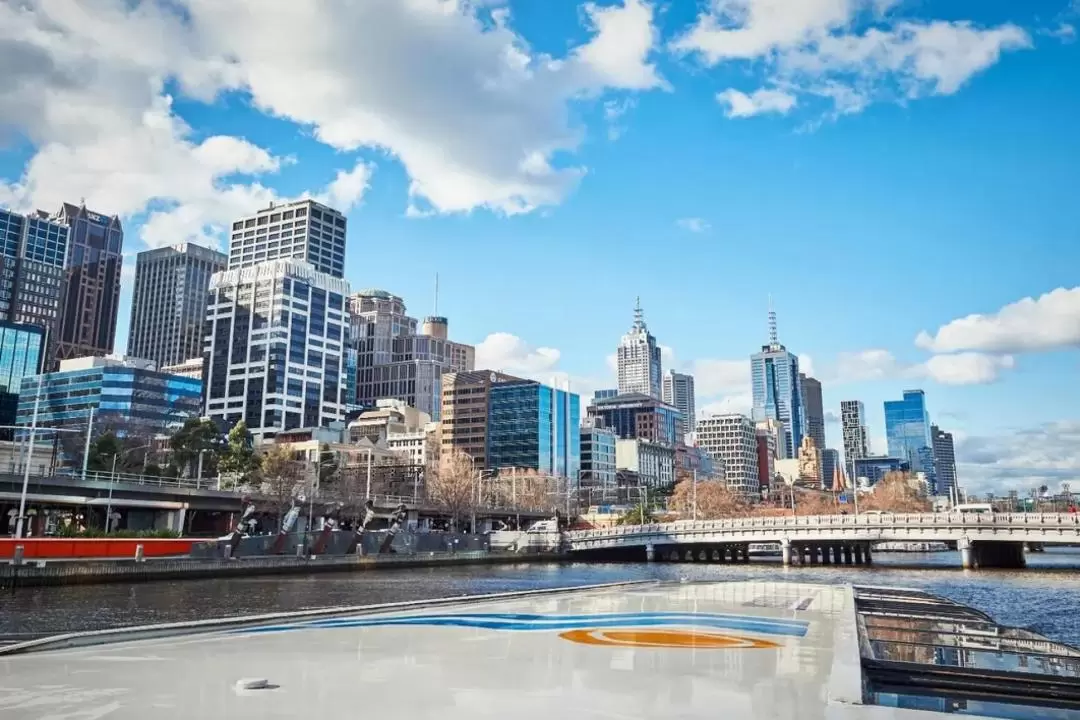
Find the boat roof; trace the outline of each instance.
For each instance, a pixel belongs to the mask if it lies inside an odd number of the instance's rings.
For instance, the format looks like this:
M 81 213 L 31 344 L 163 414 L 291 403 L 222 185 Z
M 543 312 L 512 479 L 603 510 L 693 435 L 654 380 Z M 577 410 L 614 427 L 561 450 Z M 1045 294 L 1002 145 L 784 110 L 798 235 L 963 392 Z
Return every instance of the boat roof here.
M 399 718 L 556 718 L 571 714 L 576 718 L 861 718 L 926 719 L 942 713 L 866 704 L 855 593 L 851 587 L 769 582 L 675 583 L 649 582 L 301 613 L 70 635 L 0 650 L 0 715 L 7 720 L 72 717 L 123 719 L 291 718 L 327 714 L 344 717 L 388 712 Z M 867 595 L 877 611 L 891 598 L 875 591 Z

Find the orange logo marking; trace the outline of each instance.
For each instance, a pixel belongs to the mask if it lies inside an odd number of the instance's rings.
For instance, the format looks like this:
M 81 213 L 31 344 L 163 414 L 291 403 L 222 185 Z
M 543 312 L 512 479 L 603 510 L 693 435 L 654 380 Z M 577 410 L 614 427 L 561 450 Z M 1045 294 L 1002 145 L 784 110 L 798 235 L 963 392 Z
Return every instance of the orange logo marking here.
M 656 648 L 731 649 L 774 649 L 782 646 L 772 641 L 712 633 L 671 630 L 613 630 L 577 629 L 561 633 L 558 637 L 582 644 L 617 647 Z

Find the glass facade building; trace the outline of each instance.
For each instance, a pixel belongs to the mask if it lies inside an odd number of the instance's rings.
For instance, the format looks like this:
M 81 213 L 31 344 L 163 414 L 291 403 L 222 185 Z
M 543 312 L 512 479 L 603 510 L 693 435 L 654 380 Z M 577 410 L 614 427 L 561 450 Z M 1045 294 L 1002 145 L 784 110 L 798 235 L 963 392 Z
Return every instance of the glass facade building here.
M 205 335 L 205 414 L 230 428 L 243 419 L 251 433 L 260 437 L 298 428 L 315 428 L 346 419 L 347 406 L 353 404 L 352 387 L 347 374 L 355 365 L 355 355 L 349 351 L 349 327 L 346 301 L 349 291 L 347 281 L 316 271 L 309 263 L 277 259 L 259 265 L 216 273 L 210 282 Z
M 44 348 L 44 332 L 39 326 L 11 323 L 0 320 L 0 426 L 11 426 L 16 423 L 19 397 L 23 377 L 37 375 L 41 369 L 42 355 Z M 11 439 L 14 434 L 13 428 L 7 427 L 0 427 L 0 439 Z
M 640 438 L 669 447 L 674 447 L 683 442 L 681 416 L 677 409 L 654 397 L 638 393 L 631 393 L 595 400 L 588 410 L 588 417 L 600 420 L 603 426 L 613 429 L 618 437 L 624 439 Z
M 63 301 L 56 346 L 58 359 L 66 359 L 94 355 L 106 355 L 113 352 L 121 283 L 123 231 L 119 218 L 90 211 L 84 206 L 65 203 L 52 219 L 70 227 Z
M 884 401 L 884 407 L 888 452 L 891 457 L 899 458 L 908 464 L 912 472 L 923 472 L 931 489 L 936 488 L 931 431 L 931 425 L 926 407 L 925 394 L 922 390 L 905 390 L 903 394 L 903 399 L 898 401 Z
M 587 502 L 599 502 L 615 496 L 617 476 L 616 453 L 617 436 L 612 430 L 587 424 L 580 429 L 581 475 L 580 486 L 583 491 L 587 491 L 581 498 Z
M 54 346 L 62 305 L 63 291 L 66 274 L 65 265 L 68 248 L 69 229 L 66 225 L 48 219 L 44 213 L 37 213 L 26 216 L 0 209 L 0 320 L 21 324 L 28 324 L 50 329 L 49 345 Z M 47 368 L 52 366 L 51 358 L 46 361 Z
M 119 427 L 137 425 L 149 430 L 161 430 L 180 425 L 187 419 L 199 416 L 202 384 L 197 378 L 168 374 L 156 371 L 151 363 L 115 358 L 88 357 L 62 362 L 60 370 L 40 376 L 23 376 L 18 406 L 17 425 L 28 427 L 32 421 L 35 403 L 40 393 L 41 399 L 38 411 L 38 425 L 46 427 L 86 427 L 92 408 L 95 414 L 94 422 L 104 427 L 114 422 Z
M 759 421 L 767 418 L 782 422 L 785 434 L 785 449 L 787 457 L 796 457 L 805 432 L 806 424 L 798 357 L 779 344 L 763 346 L 762 351 L 751 356 L 751 376 L 754 419 Z
M 575 394 L 549 387 L 533 381 L 517 381 L 493 384 L 490 389 L 488 409 L 487 463 L 490 468 L 531 468 L 543 473 L 577 480 L 581 466 L 580 411 L 579 397 Z
M 872 486 L 879 482 L 888 472 L 904 472 L 910 470 L 910 464 L 903 459 L 895 457 L 889 457 L 872 456 L 872 457 L 854 458 L 854 470 L 856 482 L 860 478 L 866 478 L 868 485 Z

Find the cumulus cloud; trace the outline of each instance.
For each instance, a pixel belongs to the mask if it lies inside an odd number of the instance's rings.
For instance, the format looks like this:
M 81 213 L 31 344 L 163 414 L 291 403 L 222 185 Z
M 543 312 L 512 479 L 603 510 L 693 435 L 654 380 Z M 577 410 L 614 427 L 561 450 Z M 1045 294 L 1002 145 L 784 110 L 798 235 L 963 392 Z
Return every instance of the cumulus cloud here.
M 997 435 L 977 435 L 956 438 L 956 449 L 958 482 L 966 489 L 979 492 L 992 491 L 1000 494 L 1013 488 L 1024 496 L 1033 489 L 1045 484 L 1053 491 L 1058 491 L 1062 482 L 1069 482 L 1074 491 L 1080 487 L 1080 421 L 1059 421 Z
M 703 218 L 695 217 L 690 217 L 686 218 L 681 218 L 676 221 L 676 226 L 686 231 L 693 233 L 703 233 L 708 232 L 711 228 L 711 224 Z
M 709 67 L 731 62 L 748 61 L 764 68 L 765 77 L 782 90 L 770 91 L 769 103 L 753 103 L 753 97 L 733 90 L 726 91 L 730 117 L 746 117 L 766 109 L 784 113 L 796 104 L 798 92 L 834 99 L 834 114 L 853 113 L 875 99 L 907 99 L 955 93 L 972 77 L 997 62 L 1002 53 L 1032 46 L 1028 33 L 1011 23 L 985 28 L 966 21 L 913 21 L 894 18 L 895 0 L 802 0 L 793 3 L 774 0 L 726 0 L 709 3 L 688 30 L 669 43 L 674 52 L 694 55 Z
M 942 326 L 932 335 L 925 331 L 920 332 L 915 341 L 918 347 L 935 352 L 951 352 L 963 350 L 1004 353 L 1015 353 L 1050 350 L 1080 345 L 1080 286 L 1070 289 L 1058 288 L 1037 298 L 1028 297 L 1007 305 L 992 314 L 973 314 L 950 322 Z
M 37 0 L 0 4 L 0 135 L 26 139 L 36 150 L 19 177 L 0 181 L 0 203 L 25 210 L 84 198 L 95 210 L 127 216 L 149 214 L 143 237 L 151 245 L 190 239 L 210 243 L 233 218 L 279 198 L 257 178 L 279 170 L 285 160 L 241 137 L 201 137 L 175 113 L 170 92 L 205 102 L 230 91 L 264 114 L 288 120 L 342 154 L 369 148 L 398 159 L 410 178 L 408 206 L 417 212 L 465 212 L 480 207 L 511 214 L 559 203 L 583 175 L 584 169 L 555 161 L 556 155 L 577 148 L 582 133 L 569 122 L 570 103 L 611 90 L 639 91 L 664 85 L 651 59 L 656 41 L 652 6 L 644 0 L 585 8 L 591 36 L 561 58 L 534 51 L 510 26 L 508 9 L 475 2 L 431 0 L 368 0 L 362 3 L 302 3 L 272 0 L 97 0 L 93 5 Z M 313 193 L 347 207 L 360 202 L 370 180 L 371 166 L 352 158 L 324 190 Z
M 478 369 L 496 370 L 511 374 L 530 376 L 539 373 L 551 372 L 555 369 L 561 356 L 560 351 L 554 348 L 532 346 L 516 335 L 504 332 L 490 333 L 476 348 L 475 362 Z
M 797 98 L 792 94 L 778 90 L 762 88 L 749 94 L 730 88 L 717 94 L 717 101 L 726 108 L 725 114 L 730 118 L 744 118 L 766 113 L 786 114 L 797 105 Z
M 949 385 L 987 384 L 996 381 L 1003 370 L 1011 369 L 1016 365 L 1013 356 L 997 356 L 974 352 L 965 352 L 954 354 L 935 355 L 924 363 L 911 369 L 911 374 L 917 376 L 922 375 L 939 383 Z

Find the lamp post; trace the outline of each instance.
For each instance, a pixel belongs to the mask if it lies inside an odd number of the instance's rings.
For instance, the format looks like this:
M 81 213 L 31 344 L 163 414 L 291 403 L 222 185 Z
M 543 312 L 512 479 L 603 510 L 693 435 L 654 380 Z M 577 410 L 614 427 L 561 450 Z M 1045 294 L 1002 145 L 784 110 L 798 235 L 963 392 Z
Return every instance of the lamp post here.
M 112 520 L 111 515 L 113 492 L 116 480 L 116 466 L 118 458 L 136 450 L 150 448 L 152 444 L 145 444 L 140 446 L 135 447 L 124 450 L 118 453 L 114 452 L 112 458 L 112 465 L 107 503 L 105 530 L 106 534 L 110 533 Z M 144 456 L 144 468 L 145 466 L 145 454 Z

